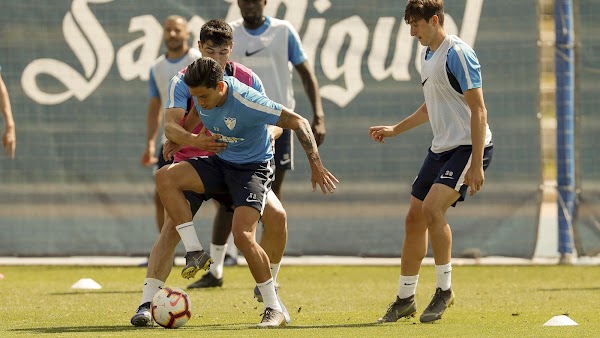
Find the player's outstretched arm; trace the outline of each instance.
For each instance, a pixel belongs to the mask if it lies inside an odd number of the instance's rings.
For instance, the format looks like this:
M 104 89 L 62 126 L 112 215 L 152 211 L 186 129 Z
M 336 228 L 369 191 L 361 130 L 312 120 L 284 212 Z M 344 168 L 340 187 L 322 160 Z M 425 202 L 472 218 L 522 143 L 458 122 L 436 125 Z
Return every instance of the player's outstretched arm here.
M 318 183 L 324 194 L 333 193 L 336 188 L 335 183 L 339 183 L 338 179 L 326 169 L 323 165 L 320 158 L 316 142 L 309 123 L 305 118 L 296 113 L 283 108 L 277 124 L 278 127 L 295 130 L 294 131 L 299 141 L 307 155 L 311 169 L 311 180 L 314 192 Z
M 426 106 L 424 102 L 414 113 L 403 120 L 397 124 L 392 126 L 376 126 L 370 127 L 369 132 L 369 136 L 374 140 L 383 144 L 386 137 L 393 137 L 397 135 L 420 125 L 428 121 L 429 118 Z

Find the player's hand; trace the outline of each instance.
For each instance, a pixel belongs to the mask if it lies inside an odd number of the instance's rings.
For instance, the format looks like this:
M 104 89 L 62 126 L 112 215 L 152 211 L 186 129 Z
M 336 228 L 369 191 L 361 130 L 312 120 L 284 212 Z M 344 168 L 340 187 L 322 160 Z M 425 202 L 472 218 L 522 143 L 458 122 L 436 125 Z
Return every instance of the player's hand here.
M 324 142 L 326 134 L 326 131 L 325 122 L 323 118 L 319 119 L 314 119 L 312 124 L 311 126 L 314 137 L 317 144 L 317 146 L 319 146 Z
M 317 167 L 315 166 L 312 170 L 311 179 L 312 183 L 313 193 L 316 189 L 317 183 L 320 187 L 322 192 L 326 195 L 335 192 L 333 191 L 337 188 L 335 183 L 339 183 L 339 180 L 324 167 L 322 166 Z
M 395 136 L 394 129 L 393 131 L 393 126 L 374 126 L 369 128 L 369 136 L 374 140 L 381 143 L 385 143 L 384 140 L 385 137 L 390 137 Z
M 465 177 L 464 184 L 469 186 L 469 190 L 470 196 L 472 196 L 481 189 L 484 183 L 485 178 L 484 177 L 484 169 L 480 166 L 475 167 L 471 166 L 466 172 Z
M 13 127 L 6 127 L 5 130 L 3 137 L 3 144 L 5 155 L 10 157 L 11 159 L 15 159 L 16 143 L 16 137 L 15 128 Z
M 155 150 L 154 146 L 148 146 L 145 150 L 141 158 L 141 164 L 146 167 L 152 166 L 158 162 L 158 158 L 154 156 Z
M 195 137 L 194 146 L 200 149 L 211 152 L 216 153 L 223 151 L 227 148 L 227 143 L 223 142 L 218 142 L 217 140 L 221 139 L 221 135 L 215 134 L 217 135 L 212 135 L 207 132 L 205 125 L 201 130 Z
M 163 154 L 162 154 L 165 161 L 170 161 L 174 156 L 181 148 L 181 145 L 175 143 L 169 140 L 167 140 L 164 145 L 163 148 Z

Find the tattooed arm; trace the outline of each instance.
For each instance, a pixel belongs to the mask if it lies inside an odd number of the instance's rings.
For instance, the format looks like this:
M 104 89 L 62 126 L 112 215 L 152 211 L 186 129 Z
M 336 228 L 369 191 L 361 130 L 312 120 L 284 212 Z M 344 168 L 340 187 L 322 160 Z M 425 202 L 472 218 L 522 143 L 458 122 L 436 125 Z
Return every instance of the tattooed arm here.
M 293 130 L 307 155 L 311 169 L 311 179 L 314 192 L 317 183 L 324 194 L 332 193 L 336 188 L 335 183 L 340 183 L 323 165 L 319 154 L 316 141 L 312 131 L 311 126 L 307 119 L 296 113 L 285 108 L 283 108 L 277 124 L 278 127 Z

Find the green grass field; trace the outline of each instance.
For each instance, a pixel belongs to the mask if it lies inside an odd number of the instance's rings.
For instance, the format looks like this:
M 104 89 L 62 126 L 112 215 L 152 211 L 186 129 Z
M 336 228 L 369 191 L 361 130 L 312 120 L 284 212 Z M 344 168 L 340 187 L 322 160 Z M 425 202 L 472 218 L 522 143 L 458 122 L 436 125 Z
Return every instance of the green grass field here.
M 290 326 L 279 329 L 258 330 L 252 326 L 260 321 L 261 306 L 252 297 L 253 281 L 246 266 L 225 268 L 225 285 L 219 289 L 189 291 L 193 304 L 193 317 L 183 328 L 167 331 L 159 327 L 138 329 L 131 326 L 129 320 L 140 300 L 145 269 L 136 267 L 0 266 L 0 272 L 6 277 L 0 281 L 0 337 L 229 337 L 466 337 L 600 337 L 600 271 L 599 267 L 567 266 L 454 266 L 453 287 L 457 297 L 455 305 L 446 312 L 443 319 L 433 324 L 420 324 L 416 318 L 383 325 L 373 324 L 386 310 L 397 290 L 399 267 L 335 266 L 283 266 L 279 277 L 280 295 L 291 314 L 293 322 Z M 434 267 L 426 266 L 422 269 L 417 294 L 419 314 L 427 305 L 435 287 Z M 69 287 L 81 278 L 92 278 L 103 286 L 102 290 L 76 291 Z M 566 313 L 580 326 L 544 327 L 544 323 L 552 317 Z M 185 288 L 189 282 L 179 277 L 179 266 L 170 276 L 167 285 Z

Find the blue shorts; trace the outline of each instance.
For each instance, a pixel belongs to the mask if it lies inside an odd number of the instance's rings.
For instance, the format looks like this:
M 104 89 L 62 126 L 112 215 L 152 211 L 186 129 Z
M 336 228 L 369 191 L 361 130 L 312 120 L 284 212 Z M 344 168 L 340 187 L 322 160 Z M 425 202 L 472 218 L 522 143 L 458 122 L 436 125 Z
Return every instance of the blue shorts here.
M 225 194 L 230 194 L 232 201 L 233 207 L 244 206 L 248 206 L 257 209 L 262 216 L 266 203 L 267 195 L 271 188 L 272 182 L 274 178 L 274 164 L 272 159 L 268 161 L 260 163 L 238 164 L 223 160 L 217 156 L 213 155 L 208 157 L 197 157 L 186 160 L 194 167 L 202 181 L 205 188 L 205 199 L 214 198 L 218 200 L 218 196 Z
M 428 154 L 412 186 L 411 195 L 420 200 L 423 201 L 429 192 L 434 183 L 438 183 L 443 184 L 452 188 L 460 193 L 458 200 L 451 205 L 455 206 L 457 201 L 464 201 L 468 187 L 464 184 L 464 177 L 471 163 L 472 145 L 462 145 L 454 149 L 437 154 L 428 149 Z M 493 153 L 493 145 L 489 145 L 484 149 L 483 162 L 483 170 L 487 169 L 491 161 Z
M 275 148 L 274 157 L 275 165 L 277 170 L 293 170 L 294 166 L 293 147 L 293 134 L 292 130 L 288 129 L 283 129 L 282 135 L 276 139 L 275 144 Z

